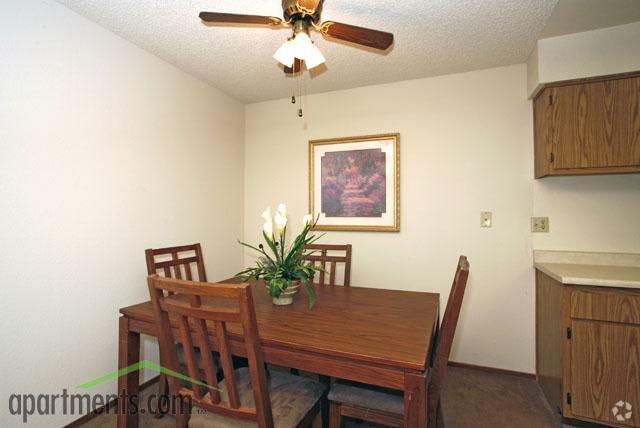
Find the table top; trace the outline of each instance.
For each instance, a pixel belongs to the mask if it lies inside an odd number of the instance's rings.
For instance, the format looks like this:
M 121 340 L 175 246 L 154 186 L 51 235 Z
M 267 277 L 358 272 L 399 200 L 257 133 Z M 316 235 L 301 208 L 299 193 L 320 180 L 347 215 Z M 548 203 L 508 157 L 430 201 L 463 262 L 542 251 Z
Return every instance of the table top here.
M 316 286 L 317 302 L 313 309 L 309 309 L 306 289 L 301 287 L 291 306 L 274 306 L 263 282 L 251 282 L 259 333 L 263 345 L 281 346 L 292 349 L 375 363 L 398 368 L 426 371 L 426 361 L 433 339 L 433 332 L 439 316 L 439 293 L 430 293 L 342 286 Z M 148 301 L 121 309 L 121 313 L 129 318 L 155 323 L 152 304 Z M 229 325 L 229 333 L 241 334 L 241 328 Z M 221 281 L 227 283 L 240 283 L 237 278 Z

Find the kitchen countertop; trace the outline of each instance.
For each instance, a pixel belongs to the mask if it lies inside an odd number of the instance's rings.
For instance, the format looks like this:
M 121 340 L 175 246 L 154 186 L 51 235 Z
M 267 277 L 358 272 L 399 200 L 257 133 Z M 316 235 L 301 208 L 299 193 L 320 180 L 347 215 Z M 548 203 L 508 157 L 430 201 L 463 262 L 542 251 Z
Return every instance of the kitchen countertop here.
M 560 282 L 566 284 L 584 285 L 640 289 L 640 255 L 634 254 L 600 253 L 585 253 L 554 251 L 534 251 L 534 267 Z

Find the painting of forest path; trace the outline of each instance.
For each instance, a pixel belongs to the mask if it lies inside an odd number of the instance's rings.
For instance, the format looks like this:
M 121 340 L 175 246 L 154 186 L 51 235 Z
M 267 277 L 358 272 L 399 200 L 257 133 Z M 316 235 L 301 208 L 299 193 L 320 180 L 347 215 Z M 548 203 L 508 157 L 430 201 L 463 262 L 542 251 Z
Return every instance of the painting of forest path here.
M 324 154 L 321 160 L 321 211 L 327 217 L 381 217 L 386 211 L 386 155 L 380 148 L 370 149 L 328 152 Z

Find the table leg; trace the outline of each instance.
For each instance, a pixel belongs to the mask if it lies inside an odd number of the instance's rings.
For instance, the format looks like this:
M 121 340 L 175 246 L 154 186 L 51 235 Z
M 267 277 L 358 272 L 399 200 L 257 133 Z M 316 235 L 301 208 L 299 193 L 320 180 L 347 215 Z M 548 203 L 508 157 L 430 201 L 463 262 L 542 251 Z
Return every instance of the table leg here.
M 139 371 L 134 369 L 131 373 L 118 377 L 118 385 L 119 403 L 117 424 L 118 428 L 138 428 L 139 388 Z M 118 368 L 122 369 L 139 362 L 140 356 L 140 334 L 129 330 L 129 319 L 122 316 L 119 320 L 119 345 Z
M 409 372 L 405 373 L 404 390 L 404 426 L 407 428 L 423 428 L 427 426 L 427 396 L 426 373 Z

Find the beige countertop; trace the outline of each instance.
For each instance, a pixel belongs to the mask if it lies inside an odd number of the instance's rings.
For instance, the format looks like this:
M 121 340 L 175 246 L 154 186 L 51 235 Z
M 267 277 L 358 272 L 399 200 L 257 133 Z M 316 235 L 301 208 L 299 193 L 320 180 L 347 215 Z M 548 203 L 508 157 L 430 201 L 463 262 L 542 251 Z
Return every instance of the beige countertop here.
M 534 267 L 562 283 L 569 284 L 640 289 L 640 255 L 632 254 L 600 253 L 584 253 L 553 251 L 534 251 Z

